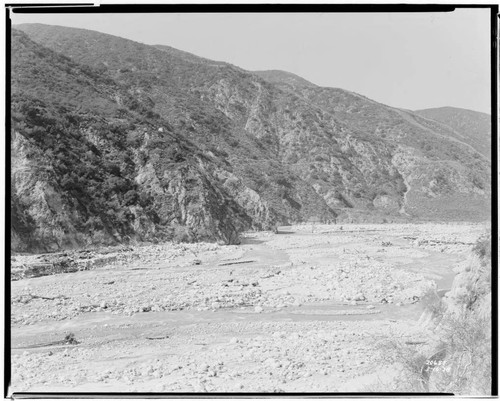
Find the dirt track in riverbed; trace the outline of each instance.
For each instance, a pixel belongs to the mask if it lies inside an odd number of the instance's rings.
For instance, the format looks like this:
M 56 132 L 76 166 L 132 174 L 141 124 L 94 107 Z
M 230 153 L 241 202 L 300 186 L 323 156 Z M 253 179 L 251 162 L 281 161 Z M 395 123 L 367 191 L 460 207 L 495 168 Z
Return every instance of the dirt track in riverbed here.
M 388 366 L 379 344 L 393 338 L 417 342 L 432 338 L 432 334 L 416 324 L 422 309 L 417 300 L 429 287 L 449 288 L 453 275 L 453 267 L 464 259 L 471 245 L 484 230 L 482 225 L 457 225 L 420 224 L 416 225 L 389 225 L 299 226 L 281 228 L 281 234 L 260 233 L 247 235 L 242 245 L 223 247 L 211 244 L 169 245 L 134 248 L 130 257 L 94 270 L 20 280 L 12 283 L 12 391 L 42 391 L 247 392 L 307 392 L 364 391 L 397 373 L 397 366 Z M 62 344 L 67 333 L 73 333 L 78 344 Z

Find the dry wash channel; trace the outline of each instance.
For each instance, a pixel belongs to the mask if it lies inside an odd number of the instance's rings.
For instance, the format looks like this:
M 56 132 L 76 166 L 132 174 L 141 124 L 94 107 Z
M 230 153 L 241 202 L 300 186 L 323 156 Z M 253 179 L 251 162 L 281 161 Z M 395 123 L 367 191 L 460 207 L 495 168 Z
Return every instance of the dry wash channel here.
M 431 330 L 418 324 L 422 309 L 420 298 L 429 291 L 448 289 L 454 276 L 453 268 L 464 259 L 471 246 L 484 230 L 484 226 L 468 224 L 326 225 L 288 227 L 280 233 L 248 233 L 239 246 L 221 246 L 214 244 L 169 244 L 131 248 L 118 252 L 110 264 L 82 271 L 12 281 L 12 391 L 63 392 L 95 391 L 192 392 L 304 392 L 367 391 L 385 382 L 387 389 L 398 370 L 382 344 L 393 339 L 414 345 L 425 352 L 426 343 L 432 339 Z M 13 264 L 18 267 L 34 256 L 17 256 Z

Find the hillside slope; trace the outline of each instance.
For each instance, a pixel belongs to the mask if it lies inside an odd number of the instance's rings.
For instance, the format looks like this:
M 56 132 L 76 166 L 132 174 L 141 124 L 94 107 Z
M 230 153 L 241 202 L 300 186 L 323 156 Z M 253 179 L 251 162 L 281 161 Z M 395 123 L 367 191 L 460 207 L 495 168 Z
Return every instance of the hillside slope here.
M 255 72 L 292 96 L 317 107 L 324 115 L 329 114 L 339 124 L 349 128 L 354 141 L 363 144 L 363 151 L 357 145 L 358 155 L 353 155 L 357 167 L 366 163 L 366 158 L 372 156 L 365 153 L 366 145 L 387 149 L 386 155 L 379 151 L 375 156 L 384 159 L 390 158 L 392 165 L 396 167 L 397 174 L 403 178 L 404 193 L 398 202 L 401 206 L 399 213 L 423 219 L 465 219 L 488 218 L 490 189 L 490 164 L 488 158 L 479 152 L 471 138 L 466 138 L 449 127 L 435 121 L 424 118 L 412 112 L 383 105 L 358 94 L 337 88 L 324 88 L 313 85 L 295 85 L 285 74 Z M 390 202 L 396 199 L 393 192 L 386 190 L 384 182 L 374 180 L 367 186 L 373 189 L 378 187 L 378 194 L 389 194 L 382 202 Z M 370 166 L 363 171 L 364 177 L 383 177 L 385 172 Z M 374 197 L 371 203 L 380 205 L 380 198 Z M 398 181 L 393 177 L 389 178 L 394 183 Z
M 125 89 L 89 67 L 83 67 L 31 41 L 25 34 L 13 31 L 12 41 L 15 51 L 12 58 L 13 77 L 12 82 L 12 246 L 14 250 L 35 250 L 42 251 L 86 245 L 175 237 L 183 239 L 219 239 L 229 243 L 237 241 L 238 232 L 251 226 L 251 219 L 226 191 L 219 177 L 229 173 L 212 157 L 206 155 L 195 145 L 173 131 L 168 124 L 152 111 L 147 100 L 131 96 Z
M 429 119 L 445 124 L 461 135 L 463 139 L 469 143 L 481 153 L 489 159 L 491 158 L 491 116 L 487 114 L 470 110 L 452 107 L 435 108 L 414 111 L 415 113 Z
M 217 239 L 230 243 L 237 241 L 237 232 L 247 228 L 268 228 L 277 223 L 297 222 L 311 219 L 347 221 L 374 221 L 406 219 L 476 220 L 489 218 L 489 162 L 448 127 L 412 113 L 391 108 L 344 90 L 318 87 L 292 74 L 281 72 L 249 72 L 229 64 L 208 60 L 165 46 L 150 46 L 93 31 L 36 24 L 17 25 L 12 44 L 13 114 L 13 223 L 14 249 L 32 249 L 55 237 L 50 249 L 93 243 L 175 237 Z M 47 195 L 48 187 L 58 200 L 53 206 L 40 206 Z M 31 135 L 41 129 L 43 134 Z

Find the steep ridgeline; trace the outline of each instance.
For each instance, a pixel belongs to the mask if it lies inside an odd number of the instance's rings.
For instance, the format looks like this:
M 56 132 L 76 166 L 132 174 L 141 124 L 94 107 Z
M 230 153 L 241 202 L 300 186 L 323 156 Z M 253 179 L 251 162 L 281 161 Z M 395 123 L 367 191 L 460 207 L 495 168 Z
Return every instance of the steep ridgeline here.
M 488 114 L 465 109 L 450 107 L 437 108 L 420 110 L 415 111 L 415 113 L 426 118 L 431 119 L 444 124 L 452 128 L 461 137 L 464 142 L 468 143 L 489 159 L 491 159 L 491 116 Z
M 372 206 L 394 210 L 400 205 L 399 213 L 420 219 L 447 220 L 480 220 L 490 218 L 491 175 L 489 158 L 485 149 L 491 147 L 491 140 L 485 137 L 479 145 L 474 132 L 458 132 L 449 126 L 411 112 L 383 105 L 358 94 L 335 88 L 324 88 L 302 81 L 298 85 L 292 73 L 275 72 L 254 72 L 289 94 L 316 107 L 325 114 L 332 116 L 338 124 L 349 128 L 349 146 L 342 147 L 342 153 L 349 156 L 350 165 L 347 174 L 342 172 L 343 160 L 338 165 L 344 188 L 342 194 L 348 194 L 350 201 L 357 198 L 364 202 L 364 207 L 369 210 Z M 330 160 L 320 166 L 315 166 L 316 170 L 327 171 Z M 365 185 L 359 186 L 357 182 L 347 179 L 351 173 Z M 390 167 L 394 167 L 397 171 L 393 174 Z M 355 175 L 358 170 L 362 173 L 360 177 Z M 358 201 L 354 207 L 360 207 Z
M 12 249 L 16 251 L 42 251 L 81 247 L 87 245 L 164 239 L 195 240 L 218 240 L 227 243 L 238 242 L 238 233 L 249 228 L 262 229 L 269 228 L 278 221 L 305 219 L 314 213 L 325 219 L 334 218 L 335 214 L 311 186 L 291 173 L 255 138 L 239 138 L 231 133 L 230 121 L 221 113 L 216 114 L 214 109 L 204 110 L 202 102 L 184 122 L 181 116 L 192 100 L 179 98 L 183 105 L 163 94 L 175 106 L 173 118 L 164 110 L 165 119 L 155 111 L 155 104 L 147 94 L 151 87 L 127 83 L 128 79 L 117 80 L 105 69 L 78 63 L 64 55 L 37 44 L 22 32 L 14 30 L 12 36 L 12 189 L 11 206 L 12 228 Z M 266 188 L 267 201 L 254 190 L 257 180 Z M 237 172 L 246 168 L 253 177 Z M 244 163 L 247 156 L 252 158 L 253 165 Z M 281 200 L 288 197 L 293 206 Z
M 219 239 L 229 243 L 235 242 L 239 231 L 252 226 L 252 217 L 237 203 L 223 183 L 233 177 L 225 165 L 212 155 L 208 155 L 173 129 L 168 123 L 154 112 L 149 99 L 131 95 L 128 90 L 97 70 L 76 63 L 33 42 L 23 33 L 14 31 L 12 38 L 13 53 L 12 62 L 12 249 L 23 251 L 40 251 L 81 246 L 87 244 L 109 244 L 131 240 L 153 240 L 157 238 L 202 239 Z M 264 215 L 268 212 L 255 193 L 254 207 Z
M 252 73 L 223 62 L 212 61 L 165 46 L 151 46 L 92 31 L 35 24 L 16 25 L 12 43 L 13 134 L 12 139 L 12 194 L 13 250 L 55 249 L 93 244 L 173 238 L 192 240 L 209 239 L 235 243 L 240 230 L 268 228 L 277 223 L 306 221 L 310 218 L 365 221 L 417 218 L 470 220 L 489 218 L 489 162 L 446 125 L 383 105 L 347 91 L 318 87 L 295 75 L 278 71 Z

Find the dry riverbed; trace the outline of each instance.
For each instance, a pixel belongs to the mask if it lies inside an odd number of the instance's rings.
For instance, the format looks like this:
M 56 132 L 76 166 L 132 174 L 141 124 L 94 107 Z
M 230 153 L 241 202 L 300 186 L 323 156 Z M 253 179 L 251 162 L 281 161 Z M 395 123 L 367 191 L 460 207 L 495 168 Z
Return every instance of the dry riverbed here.
M 486 228 L 478 224 L 386 224 L 382 225 L 326 225 L 282 227 L 279 234 L 247 233 L 239 246 L 222 246 L 215 244 L 168 244 L 106 250 L 105 257 L 97 251 L 73 258 L 78 271 L 23 279 L 25 267 L 44 259 L 39 256 L 15 255 L 13 262 L 17 280 L 12 282 L 12 392 L 80 391 L 205 392 L 308 392 L 367 391 L 391 380 L 398 370 L 381 345 L 389 340 L 405 341 L 423 348 L 434 340 L 431 331 L 417 323 L 423 308 L 419 299 L 430 289 L 448 290 L 454 275 L 453 268 L 464 260 L 472 245 Z

